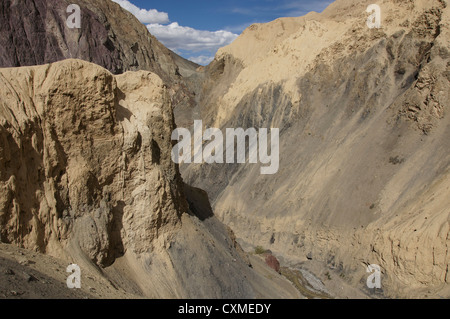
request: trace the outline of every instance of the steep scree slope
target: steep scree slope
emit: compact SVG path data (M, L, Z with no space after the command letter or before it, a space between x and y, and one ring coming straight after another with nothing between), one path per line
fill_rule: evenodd
M338 0L320 14L312 13L300 18L281 18L269 23L252 25L232 44L220 50L208 68L200 105L204 126L223 128L231 127L280 128L280 171L274 175L260 175L259 164L226 165L192 164L182 166L182 175L189 183L208 191L215 213L234 230L241 243L249 248L259 245L270 249L286 263L306 267L313 261L321 261L355 286L365 289L366 264L379 264L383 272L383 292L389 296L421 296L443 290L449 295L450 197L450 123L449 110L450 50L449 41L450 5L445 0L378 1L382 11L382 28L368 29L366 8L372 1Z

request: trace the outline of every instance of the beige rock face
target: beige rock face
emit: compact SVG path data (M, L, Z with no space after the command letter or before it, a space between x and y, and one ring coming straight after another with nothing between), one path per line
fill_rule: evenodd
M372 1L337 0L321 14L311 13L301 18L284 18L265 24L256 24L248 28L233 44L220 50L208 70L200 107L204 126L224 128L231 127L280 128L280 170L276 175L261 176L259 165L192 165L182 167L182 176L189 182L208 191L215 213L234 230L241 243L248 248L259 245L269 249L286 264L307 266L310 259L319 260L358 288L365 290L366 264L379 264L383 272L383 293L388 296L415 296L448 294L450 211L449 192L450 146L449 97L450 52L449 39L450 7L448 1L378 1L382 11L382 29L368 29L366 8Z
M98 66L74 59L67 62L28 68L2 69L2 142L1 168L2 176L2 200L2 241L57 255L59 250L71 243L79 248L98 264L108 265L119 252L112 247L120 247L130 249L137 253L152 249L151 244L159 237L165 237L164 227L174 227L179 223L181 214L186 211L186 204L179 191L180 179L175 166L170 160L171 143L167 138L173 128L173 116L165 88L158 76L148 72L127 73L116 77Z
M171 160L172 142L170 138L174 127L173 113L167 89L159 77L147 71L131 72L116 76L99 66L79 60L68 60L42 66L0 69L0 230L1 242L51 255L69 263L75 262L83 269L111 283L129 296L160 298L243 298L266 297L298 298L300 294L283 278L269 278L251 269L247 258L234 239L232 232L217 220L213 215L206 193L184 185L177 166ZM59 277L46 270L41 272L57 281ZM11 267L11 263L2 259L0 265Z

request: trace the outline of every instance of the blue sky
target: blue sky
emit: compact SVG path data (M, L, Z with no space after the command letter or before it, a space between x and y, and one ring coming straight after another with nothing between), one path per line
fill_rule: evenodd
M134 14L143 23L147 26L150 32L169 48L182 56L200 64L206 65L211 61L219 48L230 43L247 27L254 23L262 23L271 21L281 17L288 17L301 16L311 11L322 12L333 0L225 0L221 1L215 0L166 0L162 1L148 0L112 0Z

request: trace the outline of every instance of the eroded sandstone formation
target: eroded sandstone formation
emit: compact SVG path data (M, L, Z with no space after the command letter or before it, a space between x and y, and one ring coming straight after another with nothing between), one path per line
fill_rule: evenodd
M299 293L280 278L276 280L265 277L252 269L247 257L236 242L232 232L214 217L206 192L183 185L178 168L171 160L172 142L170 138L175 125L167 87L157 75L147 71L129 72L116 76L100 66L79 60L70 59L42 66L0 69L0 237L2 242L76 263L85 270L99 275L130 294L152 298L209 298L300 297Z
M157 75L143 71L115 76L98 66L77 60L37 67L1 69L2 94L1 99L1 172L2 176L1 237L3 242L13 243L42 252L54 253L71 241L99 265L108 265L127 247L137 253L151 249L151 244L158 236L165 236L164 227L177 227L181 214L186 212L186 202L180 191L181 180L176 167L170 160L171 142L168 138L174 126L173 115L165 86Z

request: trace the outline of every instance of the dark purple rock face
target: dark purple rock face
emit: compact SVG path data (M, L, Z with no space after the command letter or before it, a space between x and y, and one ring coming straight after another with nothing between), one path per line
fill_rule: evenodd
M156 40L140 22L132 15L110 0L1 0L0 5L0 67L14 67L46 64L69 58L75 58L92 62L101 66L116 74L128 71L144 70L153 71L169 83L180 77L178 68L174 60L173 53ZM81 9L81 28L70 28L66 23L72 12L67 13L67 9L70 4L78 4Z
M85 7L81 7L82 24L80 29L71 29L66 25L66 21L70 14L66 12L69 2L58 0L3 0L0 4L0 66L5 67L13 67L46 64L69 58L78 58L101 65L114 73L121 73L124 69L123 61L121 61L119 52L109 38L106 26L101 23L95 13Z
M15 67L47 64L70 58L80 59L100 65L114 74L120 74L125 72L142 70L154 72L167 84L174 109L182 114L193 107L195 103L192 84L181 74L196 74L197 65L178 56L163 45L149 33L145 25L141 23L130 13L111 0L1 0L0 5L0 67ZM81 21L80 28L72 28L67 24L67 20L72 21L74 11L67 9L72 4L79 5Z

